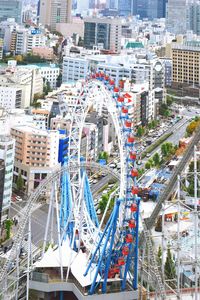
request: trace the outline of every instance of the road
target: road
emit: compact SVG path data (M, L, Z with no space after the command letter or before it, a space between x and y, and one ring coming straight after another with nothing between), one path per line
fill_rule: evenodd
M170 132L173 132L171 136L164 141L163 143L168 142L170 142L174 144L174 145L178 145L180 139L184 137L185 135L186 128L188 125L190 121L190 117L186 116L187 117L183 116L185 117L177 123L169 129L169 130L164 133L164 135ZM145 164L149 159L149 158L153 156L156 152L160 154L161 153L161 144L156 148L152 151L150 157L145 157L142 161L142 165L140 165L140 169L141 167L143 168Z

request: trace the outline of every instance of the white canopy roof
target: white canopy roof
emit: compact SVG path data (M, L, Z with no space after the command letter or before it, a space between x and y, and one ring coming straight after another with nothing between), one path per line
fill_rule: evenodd
M76 255L76 252L72 250L69 246L67 242L63 242L63 243L60 249L61 249L61 262L60 260L60 254L59 247L55 250L53 250L51 246L48 249L41 260L36 262L35 265L36 268L53 268L60 267L61 263L63 267L69 267Z
M68 241L64 241L61 247L61 259L62 265L63 267L67 267L71 266L71 271L73 275L81 285L83 287L87 286L91 284L92 284L96 271L96 265L93 264L90 269L87 275L85 277L84 274L85 273L87 266L87 255L80 250L79 253L77 253L69 247ZM36 262L34 265L37 268L59 268L61 264L60 263L60 254L59 247L55 250L53 250L51 246L50 246L46 252L41 260ZM99 282L101 278L98 274L96 281Z
M75 278L78 280L82 287L84 287L92 284L96 271L96 266L93 264L90 269L87 275L85 276L83 275L86 270L87 266L87 255L80 250L76 257L75 258L71 266L71 271ZM98 275L96 281L99 282L101 278L100 275Z

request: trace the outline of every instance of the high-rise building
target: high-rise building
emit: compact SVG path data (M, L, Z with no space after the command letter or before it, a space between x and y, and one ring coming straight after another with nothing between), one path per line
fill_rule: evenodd
M122 0L118 0L118 11L120 16L126 16L133 15L133 0L125 0L127 1Z
M154 19L155 18L165 18L166 14L166 6L167 0L133 0L133 15L139 15L141 19L142 18Z
M166 26L167 30L175 34L185 34L188 28L187 20L188 0L168 0L167 8L166 21Z
M40 0L40 10L39 23L50 28L51 30L55 30L56 28L56 23L69 23L72 21L71 20L72 0Z
M0 194L0 203L1 201L1 195L3 195L2 200L1 223L2 222L7 218L11 200L12 190L13 171L14 163L15 141L10 136L0 135L0 159L4 161L4 171L3 190L1 187ZM1 177L3 171L1 171Z
M0 0L0 22L3 21L7 20L9 18L15 18L15 20L17 23L21 23L22 21L22 1L20 0Z
M199 74L200 66L200 43L196 41L191 41L184 44L174 44L172 48L172 63L173 69L172 80L174 85L195 85L200 86L200 72Z
M188 11L189 25L189 29L193 31L194 34L200 35L200 1L199 1L195 3L191 3L189 6Z
M148 0L147 5L147 15L149 19L160 18L164 18L166 14L166 0Z
M0 188L0 226L1 224L1 220L2 208L3 202L4 186L5 171L5 167L4 160L0 159L0 183L1 181Z
M140 17L140 18L144 19L142 18L147 18L147 1L149 0L133 0L133 14L135 15L139 15Z
M11 128L11 134L16 141L15 156L14 179L15 183L20 173L24 183L24 187L28 194L34 189L38 186L42 179L44 179L47 175L52 173L55 169L59 167L58 162L59 136L59 131L43 130L38 129L35 127L19 125Z
M92 46L98 46L98 47L106 50L110 50L111 52L120 53L121 47L121 20L117 18L114 19L110 18L86 18L84 21L84 44L86 48L91 49L94 47Z
M118 5L118 0L107 0L106 3L106 8L111 9L117 9Z

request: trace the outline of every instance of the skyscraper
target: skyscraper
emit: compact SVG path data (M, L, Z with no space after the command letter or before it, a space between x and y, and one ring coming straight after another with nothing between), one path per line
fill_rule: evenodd
M184 34L187 30L187 13L188 5L187 7L188 1L186 0L168 0L167 8L166 21L166 26L167 30L175 34Z
M117 9L118 5L117 2L119 1L115 0L107 0L106 3L106 7L109 9Z
M44 25L48 27L52 30L56 30L56 23L69 23L71 22L71 18L72 0L40 0L40 13L39 22Z
M21 23L22 21L22 1L20 0L0 0L0 22L3 21L7 20L9 18L15 18L15 20L17 23Z
M128 16L133 14L133 0L125 0L127 1L122 0L118 0L118 11L120 16Z
M167 0L148 0L147 3L147 15L149 19L160 18L165 18L166 14L166 6Z
M189 29L193 31L195 34L200 35L200 1L199 1L195 3L191 3L188 8Z

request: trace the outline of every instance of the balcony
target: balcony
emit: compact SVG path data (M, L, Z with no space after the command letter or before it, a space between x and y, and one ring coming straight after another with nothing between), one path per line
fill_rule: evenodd
M88 292L89 292L88 287L82 287L76 279L70 274L68 281L61 281L59 273L59 269L46 269L46 273L34 272L32 273L32 277L30 281L30 289L38 291L46 292L63 291L69 291L73 292L76 297L80 300L109 300L125 300L123 299L130 300L134 300L138 299L138 291L134 291L130 286L127 286L127 291L122 292L120 288L120 281L108 282L107 289L107 294L102 294L100 287L96 295L89 295Z

